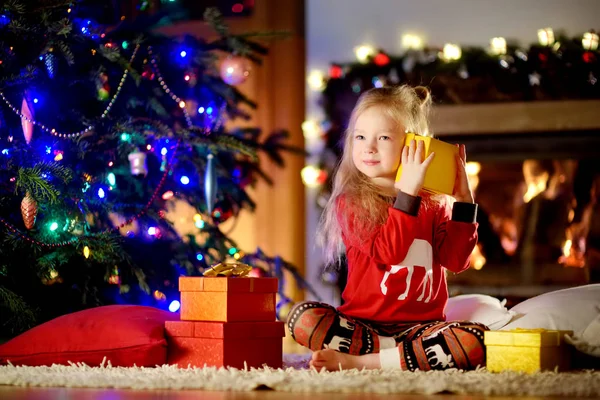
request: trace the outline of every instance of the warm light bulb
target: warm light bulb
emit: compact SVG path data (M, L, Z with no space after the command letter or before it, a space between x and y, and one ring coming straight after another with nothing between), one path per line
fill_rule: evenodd
M599 35L593 32L587 32L583 34L582 42L582 46L587 50L594 51L598 49L599 39Z
M460 59L462 54L461 47L455 44L448 43L443 47L442 57L446 62L458 60Z
M491 52L496 55L501 55L506 54L507 50L507 44L505 38L501 37L496 37L491 39Z
M325 80L324 75L321 71L317 70L313 70L309 75L307 79L308 84L311 89L316 91L321 90L325 87Z
M315 187L319 186L318 180L320 173L320 169L312 165L309 165L304 167L301 171L301 176L304 184L309 187Z
M89 258L90 254L90 250L88 246L85 246L83 250L83 254L86 259Z
M306 139L310 139L319 138L321 133L319 126L315 121L311 120L307 120L302 123L302 128L304 136Z
M364 63L366 63L369 59L371 57L374 55L375 51L373 47L368 45L361 45L355 48L355 54L359 62Z
M402 47L406 49L415 50L422 50L424 47L424 41L422 37L418 35L414 34L404 34L401 39Z
M552 28L544 28L538 30L538 39L541 46L550 46L555 42L555 38L554 33Z

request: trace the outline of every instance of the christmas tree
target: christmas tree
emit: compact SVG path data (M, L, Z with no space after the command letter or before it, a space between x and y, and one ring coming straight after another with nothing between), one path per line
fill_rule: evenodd
M0 336L11 336L55 316L93 306L114 303L144 304L177 310L177 280L181 275L199 275L213 264L234 259L254 265L255 273L279 276L285 268L304 284L292 265L275 256L271 258L260 251L244 253L219 225L254 205L246 189L259 179L269 180L257 161L260 151L282 166L281 151L296 151L285 144L286 132L276 132L262 138L259 128L225 128L226 120L249 117L245 109L256 106L235 87L249 76L249 63L258 63L267 50L249 36L231 35L216 9L207 9L204 20L214 28L215 38L171 37L160 34L160 27L183 18L172 10L142 13L135 19L126 18L102 1L47 0L12 0L3 2L0 17L0 325ZM197 232L182 236L174 227L172 210L176 201L185 201L197 210L194 220ZM280 307L290 302L280 290ZM140 2L142 12L148 2Z

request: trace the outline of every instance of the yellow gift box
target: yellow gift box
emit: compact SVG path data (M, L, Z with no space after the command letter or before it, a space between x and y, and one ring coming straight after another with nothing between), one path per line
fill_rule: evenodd
M538 371L553 370L558 367L558 371L567 371L570 366L570 350L563 341L566 334L572 335L572 331L549 330L539 329L532 330L526 329L516 329L508 331L485 331L484 336L484 341L486 348L486 365L488 370L493 372L514 371L533 373Z
M432 193L452 195L454 187L456 175L456 156L458 153L458 147L454 145L429 137L422 136L412 133L406 133L405 145L409 145L412 140L424 142L425 152L425 159L433 152L435 153L433 160L428 169L424 180L423 189ZM400 179L402 172L402 165L399 166L396 177L396 182Z

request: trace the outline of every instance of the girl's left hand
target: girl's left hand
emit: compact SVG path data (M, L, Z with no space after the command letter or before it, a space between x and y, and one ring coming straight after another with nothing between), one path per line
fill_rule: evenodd
M453 194L453 197L459 202L474 203L473 195L470 186L466 170L466 152L465 145L459 145L459 153L456 158L457 166L457 171Z

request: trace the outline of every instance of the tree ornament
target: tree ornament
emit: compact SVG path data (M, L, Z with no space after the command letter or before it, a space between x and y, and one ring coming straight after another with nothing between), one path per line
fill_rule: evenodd
M100 73L99 76L97 84L98 94L98 99L102 101L104 101L108 100L110 91L110 87L108 83L108 75L105 73Z
M216 200L217 188L217 183L214 156L213 154L208 154L207 159L207 163L205 175L204 189L205 193L205 198L207 206L208 213L212 214Z
M279 321L286 322L289 314L294 305L294 303L291 299L287 298L282 298L276 305L276 312L277 318Z
M36 218L38 211L38 207L37 203L33 197L27 192L21 203L21 211L23 220L26 228L28 229L32 229L35 223Z
M31 142L33 134L34 127L33 123L34 115L33 107L31 103L28 98L28 94L26 92L23 97L22 104L20 112L22 116L21 121L24 137L27 144Z
M146 161L146 153L139 150L137 150L129 154L128 158L130 162L130 166L131 174L135 176L141 175L146 176L148 172Z
M230 56L221 62L220 73L221 77L227 84L231 85L235 85L243 83L246 80L250 73L250 67L249 63L246 58L239 56Z
M54 78L56 57L51 53L46 53L44 57L44 61L48 75L50 78Z
M107 280L109 284L118 285L120 284L121 280L120 281L119 271L117 266L115 266L111 272Z

